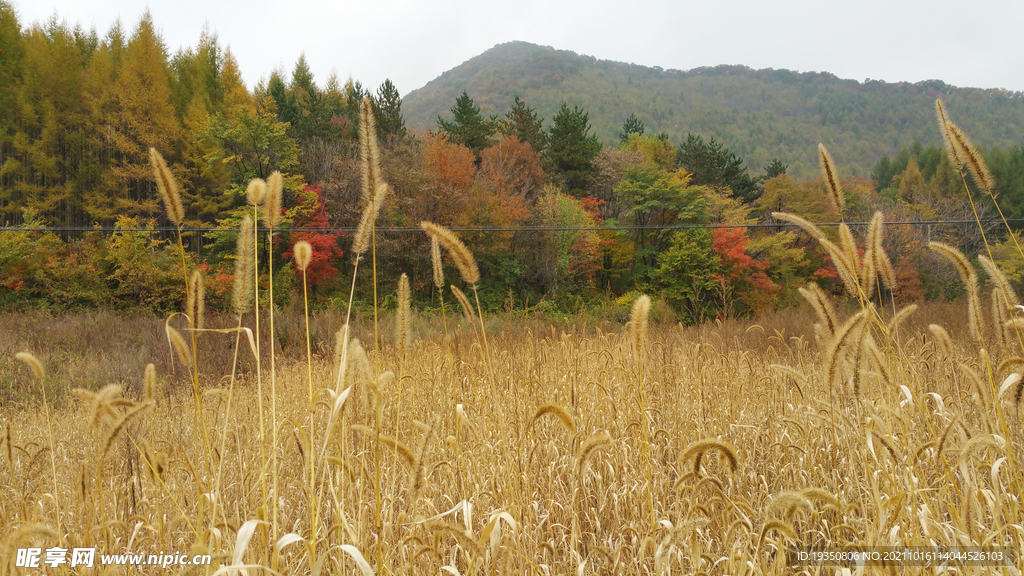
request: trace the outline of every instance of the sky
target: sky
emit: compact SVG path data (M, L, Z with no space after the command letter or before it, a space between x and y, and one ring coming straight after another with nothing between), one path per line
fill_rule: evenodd
M483 0L380 0L356 3L345 0L240 1L228 0L12 0L22 26L45 22L53 16L104 34L118 17L132 31L147 7L170 52L196 44L205 26L218 36L221 45L230 47L250 88L277 68L289 75L299 55L304 53L318 83L324 84L333 71L343 80L350 77L373 89L389 77L403 95L498 43L521 40L606 59L679 70L723 64L740 64L752 67L830 72L842 78L913 82L937 78L951 85L1024 91L1024 43L1019 30L1024 23L1024 0L861 0L856 2L741 0L635 0L630 2L533 0L500 3Z

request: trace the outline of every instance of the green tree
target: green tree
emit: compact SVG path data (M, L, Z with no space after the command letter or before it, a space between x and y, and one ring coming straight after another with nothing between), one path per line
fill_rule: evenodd
M496 121L492 119L487 119L483 117L478 106L465 91L457 98L455 106L450 109L453 117L451 121L447 121L438 115L437 123L440 132L444 134L450 142L463 145L470 149L478 159L481 152L493 144L491 137L497 130Z
M177 117L185 117L193 101L198 99L200 104L209 112L213 112L223 101L223 87L220 82L220 77L224 63L223 54L217 40L217 36L204 29L196 48L180 49L170 61L173 78L171 101L175 108Z
M765 164L764 169L765 175L763 176L763 180L769 180L777 176L786 174L788 169L788 165L784 163L779 159L773 157Z
M624 144L628 141L631 134L635 134L638 136L642 137L645 130L643 122L638 119L632 112L622 125L622 129L619 134L619 138L620 144Z
M290 90L294 93L300 93L316 87L313 74L310 68L303 52L300 55L293 69Z
M376 97L372 99L378 136L386 146L393 145L393 140L403 138L406 133L405 123L401 110L402 99L397 89L390 79L386 79L377 90Z
M596 159L602 148L596 135L590 134L589 114L575 105L571 111L565 102L553 117L548 137L547 162L549 166L548 173L553 174L570 194L585 194L593 184L597 176Z
M714 253L711 235L707 229L676 230L671 236L669 244L652 275L655 284L665 299L680 315L685 324L695 324L713 318L718 311L716 290L718 286L714 279L720 268L719 257Z
M273 100L275 104L276 115L278 121L288 123L290 126L295 120L299 114L298 107L294 92L290 91L284 81L279 72L276 70L271 73L269 81L266 87L266 92Z
M543 118L539 118L535 109L529 107L521 100L519 96L515 96L513 105L506 113L504 119L499 122L498 129L504 137L512 136L530 145L538 154L542 154L547 144L547 136L543 129Z
M649 280L659 265L659 257L668 247L672 234L669 230L648 228L648 227L703 223L707 218L706 203L699 188L689 186L688 176L683 172L669 173L650 165L627 168L624 178L616 190L617 195L630 205L626 214L630 223L639 227L634 232L634 277L639 281Z
M210 150L205 159L212 165L223 164L230 168L232 186L243 192L250 179L259 177L266 179L275 169L287 173L299 164L299 151L295 141L287 133L288 125L277 120L274 100L268 96L259 101L255 111L243 108L228 116L217 114L211 117L206 129L199 137L199 141L209 146Z
M689 133L685 142L678 147L677 158L677 165L687 169L692 175L692 182L697 185L729 188L734 196L746 202L751 202L760 195L759 179L750 176L743 164L743 160L728 150L723 143L716 141L712 136L706 144L701 136Z

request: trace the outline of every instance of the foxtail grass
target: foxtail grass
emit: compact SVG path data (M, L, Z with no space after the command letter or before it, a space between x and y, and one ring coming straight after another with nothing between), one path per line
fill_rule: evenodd
M311 441L314 437L315 401L312 371L312 356L309 323L308 288L307 271L312 259L313 253L312 247L309 242L303 240L295 243L293 247L293 256L296 267L301 271L303 280L303 302L307 368L308 399L309 403L310 425L308 434ZM314 455L311 450L308 455L309 461L309 496L310 518L310 534L308 544L311 561L316 558L317 529L318 525L315 482L315 463Z
M175 226L186 296L197 294L191 286L182 236L182 229L185 215L177 182L162 156L156 149L151 147L149 151L150 163L160 196L165 206L167 217ZM197 331L193 329L190 333L192 362L189 368L193 387L195 432L201 440L203 449L203 465L205 472L205 483L197 483L196 499L200 499L205 489L211 485L212 476L211 461L211 448L203 414L202 396L200 388L198 365ZM194 329L194 321L189 320Z
M279 513L278 448L278 426L277 413L278 397L276 383L275 314L273 258L268 257L269 297L269 314L270 326L269 333L270 355L271 407L272 438L271 443L272 509L271 513L272 541L278 542L279 525L278 520ZM267 230L268 247L272 250L274 245L274 229L280 224L283 190L283 176L280 171L275 171L266 180L266 191L263 201L263 217ZM278 569L278 551L275 546L272 563L274 569Z
M648 504L650 508L651 529L654 530L656 523L652 482L653 481L649 451L650 435L645 391L646 385L645 356L648 337L648 329L651 301L649 296L643 294L634 301L630 322L630 340L635 353L637 374L636 381L640 411L639 415L642 435L642 449L646 478L646 488Z
M56 514L56 531L59 544L63 544L65 539L63 533L61 519L63 512L59 498L58 479L56 464L56 444L54 440L53 427L49 405L46 394L46 373L41 362L33 354L26 352L19 352L14 357L23 363L30 369L40 388L47 430L48 451L50 459L53 488L53 497ZM8 438L8 446L10 446L10 429L8 424L7 434Z

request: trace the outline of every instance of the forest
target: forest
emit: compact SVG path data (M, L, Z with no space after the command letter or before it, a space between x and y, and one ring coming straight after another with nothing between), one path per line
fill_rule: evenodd
M130 30L118 23L103 36L55 19L23 28L10 5L0 1L0 73L8 88L0 92L0 303L4 310L106 308L169 311L181 306L173 229L160 206L150 164L150 147L164 155L181 186L185 215L182 233L193 265L206 275L211 310L228 308L237 227L244 213L246 184L278 170L285 174L283 222L271 253L277 304L284 304L301 285L289 263L293 243L306 239L315 249L308 280L316 307L347 305L345 283L339 276L360 211L358 104L367 97L373 104L385 178L394 190L382 211L375 259L385 278L408 272L415 300L435 306L426 238L414 232L424 219L449 226L475 247L483 271L480 300L491 311L561 312L586 310L623 316L638 292L656 295L664 311L687 324L792 305L808 279L837 294L843 288L829 257L814 239L771 215L788 211L820 224L840 222L821 177L796 178L785 155L773 156L754 169L728 142L705 132L700 123L679 137L647 128L658 120L632 113L616 126L597 125L570 92L548 118L526 99L514 95L500 113L488 114L466 90L424 131L406 125L401 94L390 80L375 89L333 76L319 83L301 56L290 72L278 70L250 90L242 81L235 57L208 31L193 46L170 53L147 14ZM997 184L992 195L981 195L937 147L916 142L875 159L868 178L838 163L847 205L846 221L861 232L874 212L882 211L888 227L885 246L899 278L896 302L959 296L954 270L920 247L937 239L976 255L987 239L1013 284L1024 283L1024 268L992 199L1013 226L1024 216L1024 148L1019 144L981 149ZM954 94L951 115L977 116ZM914 114L933 114L930 100ZM978 202L973 209L965 184ZM975 225L975 207L985 227ZM373 295L356 293L363 304ZM610 144L599 135L614 132Z

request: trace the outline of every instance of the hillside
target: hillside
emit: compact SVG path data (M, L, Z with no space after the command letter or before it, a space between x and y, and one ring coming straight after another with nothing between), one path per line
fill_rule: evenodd
M845 172L866 175L882 154L892 155L915 140L934 145L940 141L933 110L934 99L941 95L953 117L981 147L1024 144L1024 94L997 89L956 88L938 80L914 83L845 80L825 72L806 72L727 66L680 71L608 61L524 42L511 42L497 46L446 72L403 98L403 109L408 125L414 130L435 129L439 113L447 118L457 96L465 89L487 115L503 114L517 94L544 117L547 123L563 101L584 107L590 114L591 125L603 142L613 143L624 119L634 112L647 126L646 134L666 132L676 144L690 131L720 139L758 171L771 156L790 164L790 174L798 178L812 177L817 171L816 144L823 141Z

